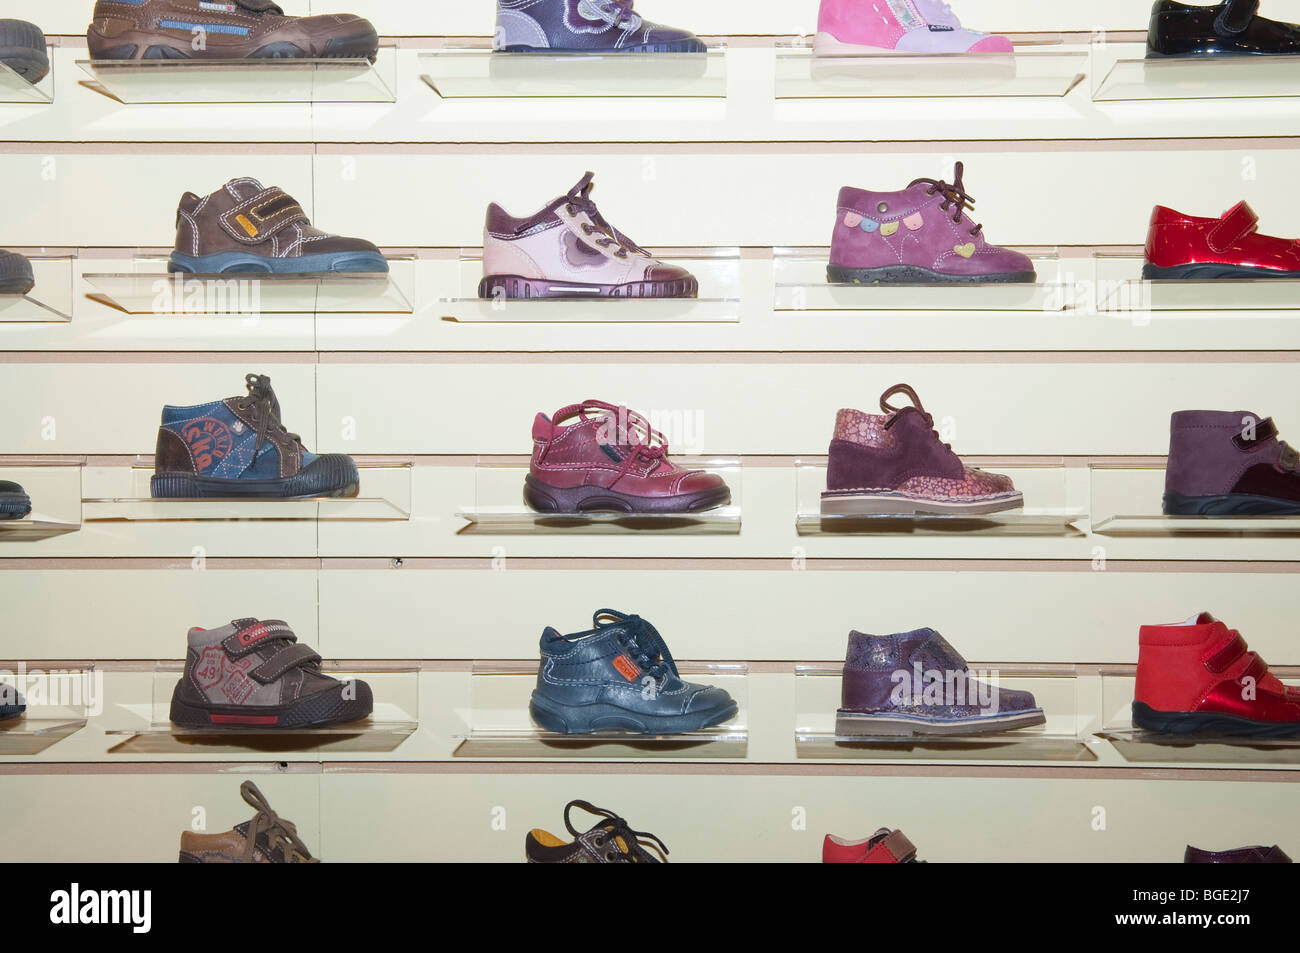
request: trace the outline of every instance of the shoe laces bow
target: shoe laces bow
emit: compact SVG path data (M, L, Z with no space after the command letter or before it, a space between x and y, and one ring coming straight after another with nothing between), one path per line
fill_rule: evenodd
M653 843L666 856L670 851L659 837L653 834L632 829L626 820L613 812L596 806L584 800L575 800L566 805L564 817L566 828L575 839L581 837L583 832L578 831L571 822L571 810L576 807L606 820L597 825L605 831L605 836L592 843L597 849L612 848L605 853L605 860L631 863L642 862L636 851L645 852L645 843Z
M966 210L973 210L976 200L965 191L963 183L964 163L958 160L955 167L954 183L950 184L942 180L927 178L918 178L909 183L909 188L921 184L929 186L926 192L927 196L940 193L945 197L939 208L943 211L953 210L952 221L959 224ZM973 237L977 236L982 232L983 224L977 224L967 232Z

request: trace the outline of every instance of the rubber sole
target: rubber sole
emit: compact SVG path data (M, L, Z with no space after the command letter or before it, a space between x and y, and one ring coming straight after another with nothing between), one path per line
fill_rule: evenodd
M1245 494L1227 494L1196 497L1167 492L1163 498L1163 513L1173 516L1245 516L1300 515L1300 502L1277 498Z
M373 693L368 683L361 681L343 682L334 688L310 695L283 706L202 706L187 704L174 693L170 709L170 721L183 727L222 728L246 730L282 730L352 723L367 717L373 712ZM346 698L349 688L355 697Z
M520 44L514 44L499 48L495 52L514 53L536 53L589 54L600 55L626 53L708 53L708 46L697 38L683 40L606 49L547 47L536 47Z
M1037 277L1035 272L992 273L973 275L952 275L913 265L895 265L872 268L847 268L831 265L827 269L828 281L833 284L972 284L995 283L1033 283Z
M844 737L865 736L909 737L922 735L941 736L969 736L997 733L1042 725L1046 720L1042 709L1037 708L1013 712L960 719L874 713L870 714L837 710L836 735Z
M1257 279L1263 278L1276 279L1300 279L1300 270L1289 271L1248 266L1213 263L1193 263L1178 266L1162 267L1146 264L1142 268L1142 278L1149 280Z
M197 476L187 473L156 473L151 479L151 496L155 499L287 499L324 497L335 498L356 496L359 491L359 475L354 461L345 455L330 454L319 457L297 474L286 479L266 480L227 479Z
M984 515L1023 507L1023 495L1018 492L993 499L965 502L956 502L925 500L898 493L859 494L846 494L824 493L821 499L821 515L828 516L914 515L920 514L935 515Z
M191 256L173 252L169 257L168 272L204 275L229 274L288 274L305 275L347 273L381 274L389 271L389 264L382 254L371 252L340 252L310 255L293 258L273 258L235 251L203 256Z
M642 734L680 734L722 724L738 714L738 704L733 701L719 708L670 716L657 716L634 712L609 704L574 706L560 704L534 691L530 703L530 714L534 722L544 730L567 735L590 734L599 731L625 731Z
M0 294L23 295L31 291L35 284L33 271L30 261L20 254L12 252L0 252Z
M35 84L47 75L50 67L44 33L35 25L25 21L13 19L0 19L0 61L29 83Z
M695 298L698 294L698 280L692 277L673 281L646 281L615 285L593 284L542 279L530 279L517 276L498 275L482 278L479 287L479 297L484 299L591 298Z
M32 508L30 498L24 493L5 492L0 494L0 521L23 519L30 514Z
M638 497L595 486L564 488L549 486L530 474L525 477L524 498L527 505L536 512L547 513L572 514L592 512L615 512L633 514L672 514L695 513L726 505L731 502L731 492L727 486L691 494L681 494L670 497Z
M374 63L378 50L378 35L372 26L344 36L330 38L319 52L303 48L293 42L273 40L254 48L225 43L218 43L204 50L194 50L191 35L129 31L110 38L103 37L92 30L87 36L91 60L193 60L216 59L366 59Z
M1267 738L1283 738L1300 737L1300 722L1291 723L1261 722L1230 715L1206 712L1163 712L1153 709L1142 702L1134 701L1132 705L1132 721L1134 725L1145 730L1164 734Z

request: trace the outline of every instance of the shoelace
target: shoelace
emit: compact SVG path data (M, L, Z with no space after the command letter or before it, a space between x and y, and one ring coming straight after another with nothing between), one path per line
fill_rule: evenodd
M676 664L666 643L652 624L635 614L627 614L611 609L600 609L593 615L593 626L598 630L618 625L631 633L620 640L629 655L641 669L655 679L658 685L669 675L678 676Z
M952 222L960 224L964 211L974 209L975 199L963 190L964 162L958 161L955 167L955 178L953 184L930 178L918 178L909 183L909 188L919 184L928 184L927 195L942 193L945 199L938 208L943 211L953 210ZM982 224L977 224L974 228L967 230L972 237L978 236L982 230Z
M280 405L271 386L270 376L255 374L246 374L246 383L248 396L240 400L238 405L252 416L256 422L256 438L254 456L261 448L270 432L284 433L292 442L301 444L301 437L294 433L288 432L280 419Z
M600 235L593 240L600 246L606 248L617 246L616 256L627 259L629 253L644 255L648 254L637 244L617 230L602 216L590 195L593 186L594 173L589 172L566 194L563 201L570 216L583 212L594 224L582 223L582 229L584 234L590 237ZM611 2L621 2L621 0L611 0Z
M607 21L614 27L618 27L636 16L634 9L634 0L594 0L593 5L602 13L606 14L611 18Z
M669 854L669 850L660 838L653 834L632 829L626 820L609 810L595 806L583 800L573 800L566 805L564 815L566 828L576 840L585 832L578 831L571 822L571 811L575 807L607 820L597 825L606 832L604 836L593 839L592 847L604 851L604 860L634 863L641 862L636 849L645 850L644 844L650 842L657 846L665 857Z
M922 415L936 440L948 451L952 452L951 444L944 442L934 426L933 416L925 411L919 397L913 388L906 384L898 384L887 390L880 398L880 406L882 410L890 418L885 424L884 430L889 430L900 418L900 412L909 408L898 408L891 406L888 402L889 398L897 394L905 394L912 403L912 408Z
M250 863L254 861L258 836L265 833L270 850L280 849L288 862L319 863L298 836L295 824L279 817L264 796L252 781L244 781L240 788L243 799L258 812L249 823L244 847L243 862Z
M625 451L626 455L615 479L616 480L640 465L645 465L651 473L668 454L669 445L664 435L652 427L645 416L627 408L596 400L587 400L577 407L577 412L584 421L593 419L588 410L598 410L613 416L614 432L607 441L611 445Z

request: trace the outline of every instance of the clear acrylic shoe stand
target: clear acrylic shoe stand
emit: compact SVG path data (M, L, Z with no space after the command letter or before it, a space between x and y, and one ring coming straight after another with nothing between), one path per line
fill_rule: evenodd
M727 92L727 73L725 48L713 48L702 54L505 53L495 52L478 41L476 45L457 45L454 41L441 48L418 56L423 80L442 99L500 98L509 99L546 98L550 99L671 98L725 99Z
M395 750L419 728L419 668L403 664L366 663L363 668L345 668L338 662L323 662L322 672L342 681L358 679L369 684L374 695L374 709L368 718L348 724L292 729L229 726L185 727L170 722L170 708L173 691L184 674L183 662L159 661L154 669L151 704L144 706L129 706L139 718L139 726L106 731L113 739L112 754L203 755L235 754L253 752L285 754L333 752L344 753L387 753Z
M846 761L922 761L930 763L949 761L978 761L1000 763L1051 762L1092 762L1098 760L1095 741L1087 734L1086 719L1080 715L1078 679L1073 675L1047 675L1006 670L995 673L971 669L972 678L999 689L1022 689L1032 691L1047 720L1043 725L976 736L931 735L893 736L884 735L862 736L838 735L835 716L842 700L842 664L799 664L795 669L796 726L795 735L796 757L801 760Z
M590 297L509 299L504 297L479 298L478 290L483 274L482 250L462 256L458 264L456 296L439 300L440 317L444 320L460 323L545 323L549 324L592 323L736 323L741 319L740 256L737 248L719 248L713 255L701 258L665 257L666 262L684 267L701 282L697 298Z
M776 100L840 98L868 99L887 98L933 98L996 97L1063 98L1082 81L1088 66L1088 48L1053 44L1019 46L1013 54L922 54L878 53L818 55L812 51L812 38L800 37L792 45L775 51L775 96Z
M1280 739L1261 739L1218 735L1194 736L1159 733L1136 728L1131 722L1131 705L1134 695L1135 676L1133 666L1101 672L1104 726L1096 735L1110 744L1126 762L1140 764L1179 765L1193 767L1292 768L1300 764L1300 738ZM1274 669L1291 686L1298 684L1294 669Z
M0 294L0 329L9 324L38 324L65 323L71 320L73 305L74 258L69 256L28 256L35 281L33 289L24 295Z
M1103 47L1094 47L1091 96L1094 102L1263 98L1300 98L1300 58L1293 56L1228 56L1148 59L1113 54Z
M391 103L396 101L396 57L381 49L376 65L364 58L312 59L148 60L77 60L77 64L90 78L89 87L125 104L281 103Z
M7 544L29 544L78 531L81 527L82 461L61 462L41 460L31 465L17 464L0 466L0 480L12 481L23 487L31 501L32 511L28 516L17 520L0 520L0 552L4 552ZM19 548L5 555L24 555Z
M1085 535L1078 523L1087 518L1083 509L1071 505L1067 473L1064 467L991 467L995 471L1010 476L1025 498L1026 505L1023 509L980 515L913 514L850 515L822 514L822 494L826 488L826 465L796 462L796 528L799 536L931 536L1078 537Z
M54 47L47 46L47 57L52 69L37 84L32 84L6 65L0 63L0 104L48 104L54 101Z
M0 722L0 755L28 757L38 754L84 727L89 716L101 713L105 702L102 690L102 673L96 673L93 663L60 661L47 663L0 662L0 685L16 690L27 706L23 715ZM8 703L10 694L7 689L0 698L0 704Z
M721 474L731 491L732 504L694 513L674 514L634 514L601 511L572 514L543 513L532 510L523 501L524 482L529 470L528 465L491 463L480 459L475 466L475 503L457 510L455 515L467 524L458 531L463 535L625 535L630 534L735 535L741 531L742 469L740 459L732 457L702 458L673 454L674 461L680 466Z
M192 275L167 273L166 258L149 256L134 258L130 272L88 273L82 276L100 301L131 315L230 317L244 319L264 314L411 314L414 310L409 289L414 288L415 259L407 257L389 258L389 273L265 274Z
M748 667L743 663L678 663L683 680L724 688L739 705L738 715L723 725L680 734L644 735L632 732L606 731L582 735L568 735L540 730L529 716L529 701L537 680L538 662L479 662L473 664L470 709L463 713L468 729L459 738L453 757L475 759L544 760L596 759L601 760L720 760L743 759L747 753Z

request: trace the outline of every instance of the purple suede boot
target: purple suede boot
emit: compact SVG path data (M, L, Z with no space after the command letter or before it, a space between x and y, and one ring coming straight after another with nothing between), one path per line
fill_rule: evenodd
M956 163L954 184L927 178L916 179L899 192L873 192L846 186L840 191L828 270L829 283L979 283L1034 282L1036 277L1032 261L1024 254L987 243L982 230L965 212L974 207L974 199L963 190L964 163Z
M1278 438L1278 430L1271 418L1265 419L1249 412L1183 411L1172 414L1170 448L1163 501L1165 515L1237 516L1270 515L1300 515L1300 453Z
M842 707L837 711L836 736L982 735L1043 724L1046 717L1030 692L999 688L973 679L965 659L937 632L927 628L894 635L876 636L850 631L842 685Z
M851 409L840 409L829 451L826 492L822 493L821 512L824 516L910 515L919 513L967 516L987 514L1023 506L1023 497L1009 477L967 467L935 431L933 417L926 413L915 391L904 383L886 390L880 401L883 417ZM908 396L913 405L895 409L887 401L899 392Z
M1293 863L1288 855L1275 845L1271 847L1255 846L1245 847L1215 852L1188 846L1185 852L1184 863L1191 864L1255 864Z

